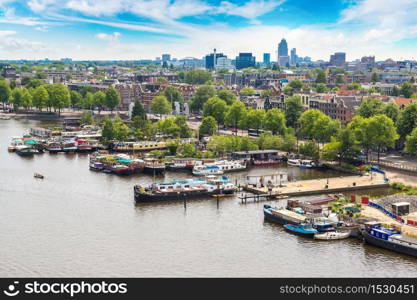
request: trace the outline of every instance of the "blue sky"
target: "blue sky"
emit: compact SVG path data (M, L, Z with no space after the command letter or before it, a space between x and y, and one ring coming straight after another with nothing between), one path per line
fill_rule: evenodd
M274 61L277 44L284 36L287 40L290 48L296 47L299 56L310 56L314 59L328 59L330 54L337 51L346 51L349 61L365 55L375 55L378 60L389 58L400 59L417 58L417 0L396 0L394 5L392 0L244 0L108 0L0 0L0 59L29 59L70 57L74 59L153 59L163 53L170 53L174 57L201 57L215 48L233 58L240 52L253 52L259 60L264 52L270 53Z

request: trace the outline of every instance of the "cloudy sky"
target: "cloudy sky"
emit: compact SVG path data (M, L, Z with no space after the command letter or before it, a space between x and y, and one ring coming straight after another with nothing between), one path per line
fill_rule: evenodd
M328 60L330 54L336 51L347 51L347 60L353 60L365 55L375 55L377 60L417 58L417 0L411 0L242 0L45 0L0 0L0 59L39 59L44 58L57 59L65 57L76 59L153 59L163 53L169 53L175 58L194 57L200 58L215 48L233 58L240 52L253 52L259 61L263 52L269 52L275 61L278 42L285 36L290 48L296 47L298 55Z

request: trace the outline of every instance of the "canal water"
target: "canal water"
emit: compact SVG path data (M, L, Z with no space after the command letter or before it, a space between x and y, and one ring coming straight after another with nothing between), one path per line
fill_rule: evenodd
M39 123L0 119L0 277L35 277L39 276L70 277L225 277L300 277L415 276L416 259L369 246L352 239L330 242L318 242L289 234L280 226L263 221L262 203L241 204L238 198L221 198L218 209L215 199L196 200L188 201L185 211L182 201L151 204L135 204L132 185L152 183L152 176L141 175L124 177L90 171L88 167L88 155L72 154L51 155L47 153L30 158L23 158L6 150L12 136L18 136ZM337 173L301 169L289 167L287 171L295 178L306 179L320 177L341 176ZM166 180L190 177L188 173L167 173ZM33 172L38 172L46 176L45 180L34 179ZM240 180L246 174L236 173L232 178ZM262 173L267 171L253 168L250 173Z

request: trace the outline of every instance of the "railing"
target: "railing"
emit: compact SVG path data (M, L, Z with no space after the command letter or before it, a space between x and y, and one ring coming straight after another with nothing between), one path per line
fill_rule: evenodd
M388 168L396 170L410 173L415 174L417 174L417 167L407 166L401 165L394 163L383 161L377 162L376 160L372 160L371 163L374 164Z
M370 201L369 201L368 205L377 209L381 211L388 216L397 221L403 224L405 224L417 227L417 221L409 220L407 220L407 221L391 212L386 209L382 206L374 202Z

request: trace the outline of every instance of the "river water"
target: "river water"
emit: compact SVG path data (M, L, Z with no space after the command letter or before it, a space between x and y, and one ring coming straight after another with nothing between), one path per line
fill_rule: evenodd
M139 183L152 183L153 177L144 175L124 177L89 171L87 154L63 154L51 155L47 153L30 158L23 158L6 150L12 136L20 136L30 128L40 124L30 121L0 120L0 277L156 277L300 277L415 276L417 259L401 255L370 246L353 239L330 242L320 242L299 237L286 233L281 226L264 222L261 202L242 204L238 198L221 198L218 209L215 199L189 200L185 210L182 201L151 204L135 204L133 196L133 185ZM341 175L336 173L298 169L290 167L287 171L295 178L305 179ZM186 173L167 173L166 179L191 177ZM38 172L46 176L45 180L34 179L33 172ZM240 180L246 173L235 173L232 178ZM249 173L262 173L268 171L260 169L252 169Z

